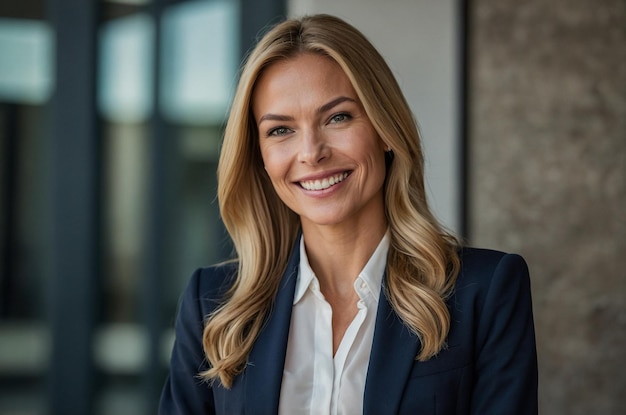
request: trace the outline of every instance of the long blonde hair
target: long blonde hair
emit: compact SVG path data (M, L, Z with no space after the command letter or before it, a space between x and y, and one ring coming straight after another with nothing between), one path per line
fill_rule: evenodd
M249 354L269 313L299 229L299 219L277 196L264 169L258 144L258 135L251 110L251 97L256 82L263 70L276 61L289 59L301 53L317 53L334 59L348 76L374 127L382 139L393 151L393 157L388 166L385 184L385 207L391 238L387 267L386 294L394 309L407 326L420 338L422 347L417 358L426 361L444 347L450 323L450 315L445 302L453 287L459 267L456 239L440 226L427 205L423 174L424 165L418 128L408 105L391 71L381 56L360 32L342 20L328 15L316 15L281 22L263 37L249 56L242 70L227 124L218 167L218 198L222 218L235 246L238 264L237 277L224 302L207 319L203 335L203 347L211 368L199 375L210 381L219 379L223 386L229 388L235 377L243 371Z

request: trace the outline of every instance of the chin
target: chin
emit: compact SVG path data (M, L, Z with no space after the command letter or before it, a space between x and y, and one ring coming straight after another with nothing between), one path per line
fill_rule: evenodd
M305 222L312 225L319 226L334 226L339 225L346 219L343 217L338 217L334 215L330 216L309 216L303 217L305 216L300 215L301 222Z

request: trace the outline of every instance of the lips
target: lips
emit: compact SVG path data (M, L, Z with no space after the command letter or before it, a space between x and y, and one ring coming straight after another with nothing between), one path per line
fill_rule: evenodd
M349 173L347 172L344 172L336 174L321 179L300 181L299 183L301 187L307 190L315 191L324 190L329 188L341 182L348 177Z

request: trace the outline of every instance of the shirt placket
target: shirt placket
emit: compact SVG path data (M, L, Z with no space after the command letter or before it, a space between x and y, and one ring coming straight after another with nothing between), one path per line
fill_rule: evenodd
M315 279L311 282L311 286L317 305L315 308L315 329L314 343L315 357L313 387L311 411L311 415L329 415L331 408L331 404L333 389L333 380L334 374L332 350L333 346L332 333L332 310L329 303L325 300L319 288L319 282Z
M339 404L341 400L341 388L346 376L345 371L350 352L354 344L357 335L366 318L367 312L367 308L364 299L366 292L367 285L359 278L355 283L355 289L360 299L357 304L358 310L357 314L347 329L335 355L333 360L334 372L333 392L331 406L331 414L336 415L339 411Z

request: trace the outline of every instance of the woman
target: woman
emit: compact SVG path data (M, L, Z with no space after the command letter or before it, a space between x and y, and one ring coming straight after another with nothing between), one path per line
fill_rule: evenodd
M369 42L355 28L332 16L318 15L280 23L260 40L243 69L226 129L218 170L218 195L222 217L237 250L236 261L196 271L183 296L176 324L176 340L159 410L164 414L273 414L409 414L532 414L537 412L537 368L528 272L522 257L492 251L463 248L437 222L427 206L423 174L423 157L416 123L388 66Z

